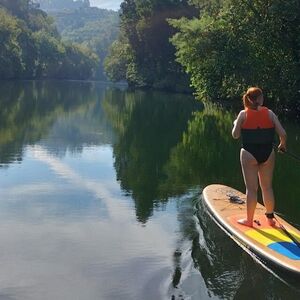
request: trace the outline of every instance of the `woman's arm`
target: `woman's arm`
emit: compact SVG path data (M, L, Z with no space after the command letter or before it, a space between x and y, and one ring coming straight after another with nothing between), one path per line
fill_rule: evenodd
M286 143L287 139L287 135L285 130L281 124L277 116L270 110L270 112L272 116L273 124L274 122L275 129L278 135L280 140L280 144L278 146L278 150L281 151L285 152L287 150Z
M234 139L238 139L240 137L241 133L241 127L245 119L245 112L246 111L242 110L237 117L237 118L233 123L232 135Z

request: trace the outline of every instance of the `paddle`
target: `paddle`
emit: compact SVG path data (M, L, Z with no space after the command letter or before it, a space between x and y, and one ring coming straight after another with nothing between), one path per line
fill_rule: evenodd
M287 229L282 225L274 215L275 220L276 220L279 225L279 226L292 241L300 248L300 243L295 239L293 235L289 233ZM294 154L289 152L286 150L279 150L277 149L279 153L286 154L291 157L295 159L300 162L300 157ZM276 146L274 144L274 150Z
M291 157L300 162L300 157L294 154L287 151L285 151L281 152Z
M279 225L279 226L284 232L296 245L297 246L300 248L300 244L296 238L282 225L276 217L274 214L274 219L276 220Z
M280 217L285 219L286 220L287 220L287 216L285 214L275 211L274 210L274 214L278 215L276 216L280 216ZM288 219L288 223L291 224L291 225L299 230L300 230L300 225L289 220Z
M297 155L290 152L286 150L284 150L278 149L276 145L274 143L273 146L274 150L282 154L285 154L293 158L299 162L300 162L300 156Z

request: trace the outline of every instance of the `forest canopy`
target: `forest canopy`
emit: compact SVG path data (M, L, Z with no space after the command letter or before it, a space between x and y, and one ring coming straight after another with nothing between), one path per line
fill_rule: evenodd
M47 7L52 9L47 10L48 14L54 19L58 31L65 42L70 42L78 44L93 51L98 56L99 60L97 71L95 75L97 79L106 79L103 64L105 58L111 45L117 38L119 30L119 14L115 11L97 8L98 7L90 7L89 1L79 1L74 2L71 0L64 0L60 2L60 5L56 5L56 1L42 0L36 0L43 4L41 8ZM49 2L48 7L44 4ZM70 1L74 4L70 5Z
M200 17L191 19L183 18L169 22L178 30L171 40L176 48L177 61L183 66L191 78L191 84L195 88L199 98L214 101L222 99L240 99L241 94L250 86L261 86L266 93L271 105L300 112L300 2L296 0L287 1L283 0L256 0L250 1L232 0L214 1L192 0L190 1L200 9Z
M242 0L123 0L119 13L91 7L89 0L0 0L0 78L74 78L83 79L99 77L103 78L103 61L108 78L114 81L125 80L132 86L189 92L194 90L199 99L214 102L222 100L240 100L241 94L250 86L261 86L269 100L268 105L300 112L300 0ZM45 8L52 17L39 8Z
M184 90L190 84L195 91L199 99L215 102L222 100L240 100L242 93L250 86L261 86L266 94L270 104L285 109L300 110L300 2L296 0L287 1L283 0L191 0L187 1L171 0L126 0L121 4L120 19L120 34L118 40L113 43L109 54L105 62L106 71L112 80L126 79L133 86L145 86L175 90Z
M193 7L189 5L187 0L153 0L149 1L137 0L126 0L121 3L120 18L120 32L118 40L113 43L109 54L105 61L105 69L109 78L116 81L122 79L126 80L131 86L142 87L152 87L160 89L180 91L190 91L189 86L189 80L180 64L175 61L175 48L169 41L170 37L177 32L167 22L167 18L189 17L196 16L197 10Z
M37 4L29 0L0 0L0 35L1 39L0 50L0 79L24 78L28 79L33 78L83 79L87 79L94 76L98 62L98 57L90 50L80 45L63 42L51 18L43 11L38 8Z

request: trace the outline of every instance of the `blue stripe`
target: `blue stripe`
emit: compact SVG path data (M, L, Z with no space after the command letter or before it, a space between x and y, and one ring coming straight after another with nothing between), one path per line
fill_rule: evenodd
M291 259L296 260L300 260L300 249L295 243L291 242L278 242L270 244L269 243L268 247L273 250Z

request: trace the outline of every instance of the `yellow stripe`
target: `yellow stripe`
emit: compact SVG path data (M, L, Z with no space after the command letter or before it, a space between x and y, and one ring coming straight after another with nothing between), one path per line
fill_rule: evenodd
M256 229L246 230L245 234L250 237L264 245L267 246L272 243L279 242L293 242L282 230L270 228L268 229ZM290 234L296 239L300 241L300 236L294 232L289 231Z
M300 235L292 230L288 230L289 233L292 234L293 237L299 242L300 242Z

